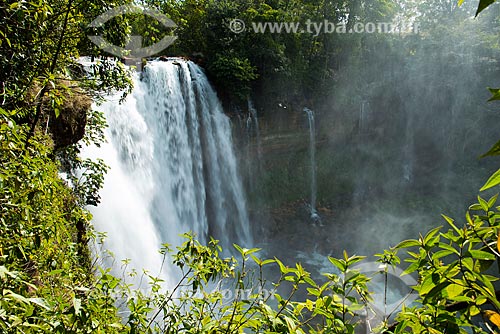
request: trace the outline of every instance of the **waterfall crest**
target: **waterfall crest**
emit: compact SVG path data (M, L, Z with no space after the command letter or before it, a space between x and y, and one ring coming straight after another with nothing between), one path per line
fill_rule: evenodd
M112 251L118 260L128 258L132 260L132 267L139 270L145 266L154 275L162 266L159 251L162 242L177 246L181 241L179 234L192 231L202 243L212 236L220 240L223 247L228 249L233 242L249 248L252 241L250 231L245 198L232 143L230 122L203 71L193 63L178 59L165 62L150 62L141 75L134 78L134 89L123 104L118 104L118 96L110 97L98 108L105 113L109 126L107 133L108 143L99 148L88 148L89 155L102 158L111 167L101 192L102 202L97 208L91 210L94 215L94 224L97 230L109 232L106 247ZM162 277L173 278L166 267L162 272Z

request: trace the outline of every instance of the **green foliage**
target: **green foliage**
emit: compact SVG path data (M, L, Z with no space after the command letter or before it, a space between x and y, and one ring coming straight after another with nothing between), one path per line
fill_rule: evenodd
M304 2L300 1L210 1L204 0L170 1L142 0L143 5L159 9L168 15L178 26L174 33L179 37L173 46L163 52L168 55L177 55L191 57L199 61L208 69L209 75L219 85L222 92L236 102L246 99L254 87L273 88L269 95L273 99L288 99L318 96L324 96L331 87L335 63L340 56L339 43L343 39L337 34L321 34L317 36L313 34L290 31L286 33L256 32L252 29L255 23L299 23L303 29L307 21L320 22L328 21L336 24L347 21L350 27L359 20L387 20L394 15L396 6L390 1L367 2L363 7L356 1L333 2L329 1ZM240 33L231 32L230 25L234 19L242 20L246 25L246 29ZM286 79L287 86L276 90L277 83L283 83ZM248 69L242 72L241 63L255 74L249 75ZM143 29L148 31L151 24L146 22ZM228 61L228 66L222 66L222 61ZM240 78L244 73L244 81Z
M367 297L366 285L367 277L350 268L363 258L355 256L344 258L338 262L341 267L341 274L326 274L328 281L322 285L315 283L299 263L293 268L285 266L282 262L276 259L262 260L255 255L260 249L246 249L234 245L241 256L240 264L233 258L223 259L219 257L220 248L213 239L208 246L203 246L196 242L191 235L185 235L186 241L174 256L174 263L182 269L182 278L174 289L166 294L159 292L147 298L147 305L154 301L156 310L149 321L134 327L134 332L143 333L149 331L167 333L176 333L181 330L191 333L239 333L247 331L258 332L290 333L323 332L326 328L333 333L345 333L346 327L351 334L356 326L357 310L362 309L366 304L363 298ZM272 284L264 279L264 268L276 263L280 273L279 279ZM295 301L294 297L300 288L307 288L311 297L304 302ZM283 285L289 286L287 297L283 297L276 291ZM216 286L209 281L218 282ZM160 289L157 285L152 291ZM272 299L276 300L277 304L273 303ZM358 297L359 292L363 297Z
M485 9L492 4L496 2L496 0L480 0L476 14L476 16Z
M102 291L95 295L95 289L89 288L94 280L90 271L90 259L86 244L88 237L89 223L91 216L78 205L72 192L59 177L57 164L47 157L52 149L49 137L37 134L29 140L29 147L24 148L29 128L16 125L9 117L8 113L0 108L0 141L2 147L0 151L0 206L1 210L0 227L0 316L1 332L10 333L52 332L61 333L71 333L82 327L104 332L109 325L117 320L115 307ZM114 312L112 316L105 311L110 309Z
M0 12L4 20L0 33L0 75L2 108L0 113L0 332L11 333L231 333L256 332L279 333L353 333L362 320L361 314L370 312L369 277L355 268L364 257L344 255L341 259L329 258L333 270L316 282L300 263L290 268L277 259L259 259L257 249L235 248L242 259L223 258L217 241L212 240L205 247L188 234L174 255L166 246L161 252L179 268L181 276L176 285L166 290L163 281L146 273L142 274L149 283L148 291L136 289L104 269L97 269L91 264L87 244L94 237L89 226L90 215L81 207L99 202L98 192L106 169L102 161L79 160L77 144L57 153L63 160L71 188L57 175L61 167L51 159L54 155L50 138L37 132L35 127L42 113L52 110L57 117L63 110L64 102L77 85L96 98L108 89L130 89L130 79L121 63L103 60L93 67L95 80L88 80L74 60L81 53L100 55L99 51L84 38L87 33L100 33L82 28L104 10L129 1L108 2L75 0L42 2L8 1L0 4ZM351 25L359 19L388 17L394 13L394 5L388 1L373 3L318 1L155 1L143 1L167 10L178 24L183 42L176 48L179 53L203 52L212 76L231 95L239 99L248 97L252 85L259 77L263 80L294 78L295 84L284 88L295 94L311 94L318 86L315 77L332 78L333 56L342 56L336 45L345 41L334 35L316 37L305 34L232 34L226 26L236 17L252 22L284 21L301 22L328 18L336 23L345 20ZM498 279L493 264L499 261L500 251L498 233L500 214L496 196L488 200L481 198L469 209L464 226L459 226L449 217L443 217L451 228L443 233L439 227L416 239L404 241L394 248L377 255L387 285L388 267L400 264L399 250L406 248L407 274L417 274L420 280L414 288L420 298L417 303L405 306L397 316L397 324L389 327L387 314L378 330L399 333L465 333L470 330L481 333L477 320L481 314L493 326L499 326L500 303L495 290ZM110 41L125 43L130 24L137 29L146 27L142 18L110 20L104 32ZM90 120L86 141L103 141L102 130L105 124L101 114L89 112ZM144 35L153 43L163 32L155 26ZM274 282L267 280L265 274L271 267L280 274ZM482 189L500 184L497 171ZM480 1L479 13L494 1ZM492 100L497 99L498 90L492 90ZM497 155L496 145L487 155ZM420 9L428 9L428 3L422 2ZM310 91L304 93L301 86L307 86ZM306 298L299 297L299 292L307 293ZM76 168L84 171L77 175Z
M214 73L217 73L216 81L219 85L221 87L226 90L230 89L231 92L239 99L244 100L248 97L251 91L249 84L259 76L255 73L257 69L251 65L248 59L241 59L234 56L222 54L217 54L215 57L215 61L210 64L209 70Z
M68 89L80 85L86 89L87 94L115 89L130 89L131 81L123 66L115 62L98 62L95 66L95 76L92 80L88 79L76 62L82 51L88 55L100 56L102 51L89 47L90 42L86 35L93 33L85 28L90 21L105 10L130 1L109 1L105 4L100 1L65 0L49 1L41 0L36 2L18 1L7 1L0 4L0 12L3 18L0 36L0 81L1 86L0 97L4 109L14 113L17 121L31 125L30 135L34 134L34 129L41 117L53 112L57 117L66 98ZM110 41L126 38L127 26L123 23L109 28L105 35ZM67 80L71 85L60 85L61 80Z
M101 268L93 275L83 246L89 235L82 236L78 224L83 221L86 225L91 216L79 207L80 201L58 176L58 166L46 156L51 150L49 139L37 134L31 138L29 147L24 146L28 129L11 121L7 112L2 110L0 126L1 149L0 199L2 214L0 220L0 329L7 333L149 333L153 332L174 333L181 331L189 333L238 333L247 330L286 333L322 332L325 325L333 333L353 332L356 325L357 311L365 306L368 295L366 283L369 278L350 268L362 257L345 255L343 260L330 259L341 274L326 274L328 281L322 285L315 283L300 264L291 269L276 259L262 260L255 255L260 249L245 249L234 245L241 256L240 264L233 258L222 258L217 241L213 240L205 247L186 234L186 240L172 257L173 263L180 268L182 276L177 285L168 291L164 291L162 281L145 273L150 283L148 293L134 288ZM274 264L278 265L280 276L277 282L271 283L264 279L264 268ZM308 288L311 298L304 302L295 301L294 297L300 288ZM277 291L283 284L290 284L288 297L284 298ZM171 253L167 246L162 250L167 260ZM277 304L270 302L275 297Z
M420 306L405 307L397 317L398 323L395 333L412 332L410 333L446 332L465 333L467 328L471 328L478 333L482 332L474 318L492 307L499 313L500 303L496 294L495 285L498 279L490 269L493 263L498 261L500 255L497 246L498 236L497 231L500 221L500 207L495 207L498 195L487 201L478 197L479 202L471 206L466 215L466 224L459 228L451 218L443 216L450 228L447 232L438 233L438 229L431 230L425 237L420 236L419 240L405 240L395 248L400 249L412 248L416 249L409 252L410 257L406 261L410 263L406 273L418 272L419 283L413 288L418 291L420 298Z
M500 155L500 141L496 143L488 152L481 156L481 158L483 158L489 156L495 156Z
M492 96L489 100L490 101L500 100L500 89L497 89L489 88L490 92L491 92Z
M493 174L486 183L480 190L483 191L491 188L500 184L500 170L499 170Z
M484 10L491 5L497 1L495 0L479 0L479 2L477 10L475 15L476 17ZM464 2L466 0L458 0L458 5L461 6Z
M91 217L78 205L84 204L57 176L58 166L46 156L51 149L48 139L38 134L31 138L28 148L23 147L29 129L11 122L8 113L2 110L0 126L1 149L0 199L2 214L0 220L0 327L3 332L74 333L179 333L235 333L248 332L299 333L353 333L362 321L361 314L370 312L371 297L368 288L369 277L355 268L365 257L344 255L339 259L331 257L332 273L324 273L324 279L316 282L300 263L290 268L277 259L262 259L257 256L260 249L247 249L234 245L240 259L223 258L217 241L212 240L205 246L196 241L192 235L185 234L186 241L173 254L166 244L162 251L166 262L170 259L180 270L180 280L166 291L163 281L146 273L142 274L149 283L147 290L136 290L124 280L111 275L109 270L92 269L83 245L90 235L82 236L77 223L87 223ZM405 274L418 273L419 281L414 288L421 298L414 304L405 306L397 315L395 326L388 326L388 314L377 330L398 333L429 333L447 332L464 333L469 328L483 332L474 319L482 314L495 326L500 308L495 289L498 278L492 274L492 266L500 257L498 230L500 222L500 211L496 196L488 200L478 197L478 203L471 206L466 216L466 224L461 228L449 217L443 216L451 229L443 233L440 226L415 239L404 241L394 248L377 255L387 285L388 266L397 266L400 261L397 250L410 249L404 259L410 264ZM279 277L273 282L266 279L266 272L272 267L279 271ZM308 292L306 297L298 297L298 291Z

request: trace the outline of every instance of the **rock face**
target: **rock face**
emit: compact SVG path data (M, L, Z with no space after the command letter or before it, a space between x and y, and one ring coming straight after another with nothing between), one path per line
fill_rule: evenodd
M91 99L86 95L77 89L78 90L73 90L71 95L65 96L66 99L57 118L53 110L51 110L49 115L45 117L45 124L47 124L54 141L55 148L62 148L76 143L84 137L87 120L87 113L91 107Z
M66 80L59 80L55 82L55 86L49 86L42 99L42 111L41 116L36 125L42 132L51 134L54 144L54 149L59 149L76 143L82 139L85 133L85 129L87 124L87 116L91 110L92 102L92 98L88 95L72 81ZM29 110L33 110L33 114L29 113L25 118L20 120L21 123L31 124L34 114L36 105L40 102L39 98L42 91L42 86L39 82L35 82L28 91L25 97L23 107ZM57 117L48 94L52 94L63 102L59 107L59 114Z

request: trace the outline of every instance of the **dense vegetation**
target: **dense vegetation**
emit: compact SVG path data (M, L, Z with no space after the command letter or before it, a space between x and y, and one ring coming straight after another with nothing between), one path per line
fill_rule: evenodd
M99 13L129 1L7 1L0 4L2 23L0 34L0 211L0 332L5 333L206 333L264 332L269 333L350 333L363 324L376 327L379 332L410 333L491 333L500 328L500 304L496 289L500 251L498 234L500 211L496 195L490 199L481 198L467 210L466 221L460 224L445 216L448 231L433 230L415 240L407 240L377 256L382 268L373 275L389 276L391 267L399 264L398 252L404 250L410 264L405 273L418 273L418 282L414 289L420 299L392 317L387 311L378 319L365 321L363 317L375 314L367 287L368 277L354 268L364 257L345 255L342 259L329 258L333 269L320 281L314 281L302 266L287 267L277 259L261 260L254 255L259 250L236 247L240 260L222 258L216 240L202 246L190 236L171 258L182 271L184 277L174 289L165 292L160 280L144 274L151 286L147 291L135 290L106 270L97 267L89 252L89 246L96 237L90 226L91 217L83 206L99 204L98 192L106 168L102 163L78 159L80 141L102 142L103 116L91 110L90 98L97 100L109 89L131 89L126 69L117 62L102 60L93 69L93 78L88 78L76 60L81 55L103 55L87 38L87 24ZM335 77L330 70L343 61L346 50L342 45L352 41L333 41L323 36L317 39L305 34L241 34L236 37L220 23L235 17L258 21L303 20L314 16L353 24L359 11L366 11L371 18L397 13L390 1L366 3L359 1L320 2L270 1L193 1L143 1L149 5L157 5L179 24L180 43L169 52L190 56L194 52L202 52L207 68L218 85L232 99L245 99L251 91L267 92L275 81L295 79L290 96L311 99L326 92L320 88ZM132 28L144 27L139 18L111 20L102 32L110 40L123 44ZM265 279L263 268L278 267L279 277L273 284ZM500 184L499 170L481 189L486 190ZM215 284L231 290L233 298L229 299ZM492 100L500 100L500 90L491 88ZM478 12L495 2L481 0ZM500 142L487 154L500 155ZM434 11L430 3L422 2L430 16ZM171 252L167 246L162 250L168 263ZM308 291L307 299L295 298L301 292ZM74 175L79 168L87 171L82 175ZM66 180L60 179L60 171L66 171Z
M349 30L362 17L367 21L375 21L381 18L390 21L395 14L399 5L388 1L378 1L367 5L357 1L211 1L204 0L169 1L143 0L144 5L159 8L170 15L179 26L176 32L180 41L167 51L172 54L190 56L201 58L214 82L234 102L245 101L251 91L261 97L291 101L324 97L333 81L335 70L348 58L346 44L360 42L338 34L322 34L318 35L305 33L256 33L251 29L252 23L279 22L301 23L304 28L307 21L318 22L344 22ZM229 29L232 19L239 19L246 23L248 29L238 34ZM287 82L287 89L280 88L279 82ZM159 38L162 32L158 30L158 36L150 38Z
M443 213L456 217L462 216L464 207L474 200L478 185L499 167L495 159L479 159L480 154L488 150L498 136L496 126L500 120L497 104L486 102L490 95L486 87L497 84L500 73L500 50L496 42L498 34L498 6L493 6L473 19L476 3L470 2L458 7L455 1L430 2L418 1L405 4L425 14L415 18L420 25L420 34L333 34L326 36L340 51L330 59L332 76L326 79L326 98L286 99L296 80L282 80L274 85L269 83L271 94L254 92L253 98L259 117L261 155L255 127L243 122L234 124L243 139L250 132L249 148L251 160L244 151L241 161L249 189L251 213L270 240L279 240L276 247L272 243L258 245L284 260L315 249L325 255L331 253L339 256L344 248L353 253L371 254L436 225L435 217ZM324 228L303 230L303 222L310 222L308 208L310 193L311 170L308 126L304 106L314 110L316 116L317 204ZM282 244L290 244L295 251L291 254ZM366 21L362 14L359 22Z

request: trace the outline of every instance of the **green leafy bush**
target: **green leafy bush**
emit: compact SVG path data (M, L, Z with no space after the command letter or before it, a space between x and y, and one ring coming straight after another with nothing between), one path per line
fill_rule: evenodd
M252 66L248 59L241 59L234 55L222 54L217 54L214 61L210 65L209 70L214 73L216 82L221 87L230 92L239 99L244 100L249 96L251 89L251 84L258 76L256 72L256 68Z

